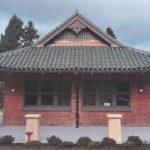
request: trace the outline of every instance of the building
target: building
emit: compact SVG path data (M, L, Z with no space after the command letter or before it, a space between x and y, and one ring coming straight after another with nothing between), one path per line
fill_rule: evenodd
M37 113L42 115L41 120L41 125L54 126L107 126L107 121L106 114L111 113L118 113L123 115L122 122L122 126L150 126L150 53L145 51L140 50L126 46L111 37L79 13L77 12L50 32L35 44L28 48L23 48L3 53L0 54L0 68L4 75L5 84L4 103L4 108L3 125L25 125L25 114L32 113Z

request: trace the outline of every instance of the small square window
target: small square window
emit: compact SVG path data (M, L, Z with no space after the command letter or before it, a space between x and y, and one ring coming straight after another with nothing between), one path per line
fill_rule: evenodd
M128 83L121 83L117 84L117 91L120 92L128 92L129 91L129 87Z
M25 90L27 92L37 92L37 83L26 83Z
M111 106L112 104L112 95L110 94L101 94L100 97L100 105L103 106Z
M70 95L68 94L58 94L58 105L70 105Z
M96 92L96 83L94 82L86 82L84 85L84 92Z
M42 95L42 105L53 105L53 95L51 95L45 94L47 95Z
M112 88L113 88L111 83L106 83L108 82L104 83L102 83L104 82L100 83L100 87L99 88L100 92L112 92Z
M62 82L58 83L57 88L58 86L58 92L69 92L71 88L71 86L70 82L64 81L66 82Z
M84 105L96 105L96 95L94 94L84 94Z
M41 89L42 87L42 92L53 92L53 87L55 86L51 83L43 83Z
M27 94L29 95L25 95L25 105L37 105L37 95L31 94Z
M128 106L129 104L129 96L127 95L117 95L117 105L120 106Z

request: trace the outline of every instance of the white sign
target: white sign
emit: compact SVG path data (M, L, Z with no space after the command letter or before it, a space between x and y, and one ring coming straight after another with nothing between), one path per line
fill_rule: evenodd
M111 106L111 103L104 103L104 106Z

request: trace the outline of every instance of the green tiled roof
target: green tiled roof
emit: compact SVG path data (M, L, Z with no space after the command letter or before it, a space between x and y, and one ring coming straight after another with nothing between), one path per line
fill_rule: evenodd
M61 70L63 71L68 70L75 71L73 70L78 70L85 71L90 70L103 72L104 71L123 71L144 70L150 68L150 53L148 52L143 51L128 47L120 48L114 48L107 46L80 46L76 45L72 46L56 46L52 45L54 46L48 46L44 48L26 48L7 52L3 53L0 54L0 67L5 70L25 70L23 71L30 70L38 71L40 70L45 71Z

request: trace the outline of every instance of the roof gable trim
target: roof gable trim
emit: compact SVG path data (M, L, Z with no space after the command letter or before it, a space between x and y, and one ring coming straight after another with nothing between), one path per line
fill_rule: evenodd
M66 29L68 28L71 29L77 34L83 29L87 28L93 32L99 37L103 39L109 46L114 47L121 47L124 45L118 44L118 43L111 40L103 33L91 25L88 21L83 18L82 17L80 14L76 13L76 15L73 15L69 20L64 22L61 26L57 28L53 31L51 32L47 35L40 41L36 44L33 46L38 47L45 47L47 43L53 39L55 37Z

